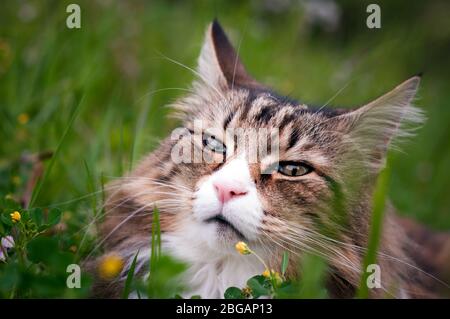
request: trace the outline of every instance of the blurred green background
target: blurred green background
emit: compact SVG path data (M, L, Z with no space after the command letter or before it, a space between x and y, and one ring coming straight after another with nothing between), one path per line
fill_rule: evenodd
M188 88L193 77L191 72L165 59L163 55L191 67L195 66L206 26L216 16L232 40L251 74L280 92L308 103L323 104L335 96L330 104L340 106L358 106L378 96L414 74L425 72L417 103L426 112L428 120L415 138L392 155L392 171L390 197L401 214L410 216L437 229L450 230L450 69L450 1L203 1L1 1L0 10L0 192L17 196L23 192L31 170L16 166L21 156L56 149L81 96L83 97L78 114L64 142L36 203L42 206L55 205L70 213L72 226L76 229L83 227L92 218L91 197L84 196L101 188L101 179L107 181L119 176L133 167L140 158L155 147L158 141L179 124L167 116L172 112L165 105L185 93L181 89ZM368 29L366 25L366 5L376 2L381 6L381 29ZM66 24L66 5L77 2L81 8L81 29L67 29Z

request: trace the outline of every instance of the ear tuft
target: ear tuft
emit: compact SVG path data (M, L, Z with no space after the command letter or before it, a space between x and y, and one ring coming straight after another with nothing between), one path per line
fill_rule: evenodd
M366 105L355 110L339 116L335 118L339 126L345 133L346 141L353 145L359 153L365 155L371 166L378 169L383 164L387 149L393 138L412 136L411 126L423 123L425 118L422 111L411 104L416 94L420 81L420 76L414 76L396 87L391 91Z
M227 89L240 86L251 87L260 86L247 72L244 67L237 54L217 20L214 20L208 27L198 63L198 71L203 81L208 83L216 88L223 89Z

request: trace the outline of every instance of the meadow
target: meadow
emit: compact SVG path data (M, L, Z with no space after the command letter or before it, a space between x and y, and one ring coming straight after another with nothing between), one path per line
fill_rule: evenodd
M193 73L171 60L190 67L195 66L206 26L216 16L235 44L250 73L257 79L282 93L307 103L349 107L361 105L387 91L409 77L420 72L424 74L416 105L424 110L428 119L413 139L389 155L389 175L386 182L386 195L402 215L410 217L436 230L450 231L450 124L450 36L449 3L445 1L378 1L382 9L382 29L368 29L365 23L367 1L332 1L331 16L323 17L301 1L94 1L78 0L81 9L81 29L66 28L66 6L74 1L37 1L3 1L0 6L0 237L15 236L15 247L4 262L0 261L0 298L55 297L74 298L88 296L90 279L84 276L81 289L66 288L66 264L80 262L96 248L105 184L131 170L142 157L158 145L158 141L180 124L170 116L172 111L167 105L185 92L194 77ZM323 291L314 285L322 279L313 271L302 296L323 297ZM156 282L151 296L170 297ZM9 217L17 210L23 219L18 223ZM183 267L167 260L176 273Z

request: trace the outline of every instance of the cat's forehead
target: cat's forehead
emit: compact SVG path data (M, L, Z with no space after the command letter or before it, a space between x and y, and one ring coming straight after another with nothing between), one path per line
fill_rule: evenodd
M239 91L229 92L218 104L212 106L210 111L214 113L213 120L216 125L226 129L230 127L249 127L253 128L266 127L275 127L281 130L289 126L301 126L317 124L325 119L335 115L333 110L312 107L287 97L281 96L271 91L237 90Z

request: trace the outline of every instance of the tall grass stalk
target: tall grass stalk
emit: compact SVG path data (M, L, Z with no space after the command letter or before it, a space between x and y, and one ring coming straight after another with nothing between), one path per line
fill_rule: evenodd
M369 298L369 289L367 284L367 280L369 275L366 270L368 265L377 263L377 253L381 236L384 216L386 198L390 174L390 169L387 167L379 174L372 199L372 214L371 225L368 244L367 251L363 261L363 269L359 289L357 293L357 298Z
M154 271L155 267L156 264L161 254L161 244L160 221L160 216L158 208L155 206L153 210L152 221L151 247L150 262L150 268L149 287L150 285L151 279L150 281L152 271Z
M75 99L76 106L72 114L60 140L48 165L46 169L42 178L37 183L37 184L33 190L32 196L28 207L33 207L42 189L43 185L47 179L55 163L57 157L72 126L75 120L79 114L84 98L84 93L82 95Z
M122 299L128 299L129 295L131 291L133 279L134 277L137 259L137 258L139 254L139 250L138 250L135 255L129 268L125 284L122 296Z

